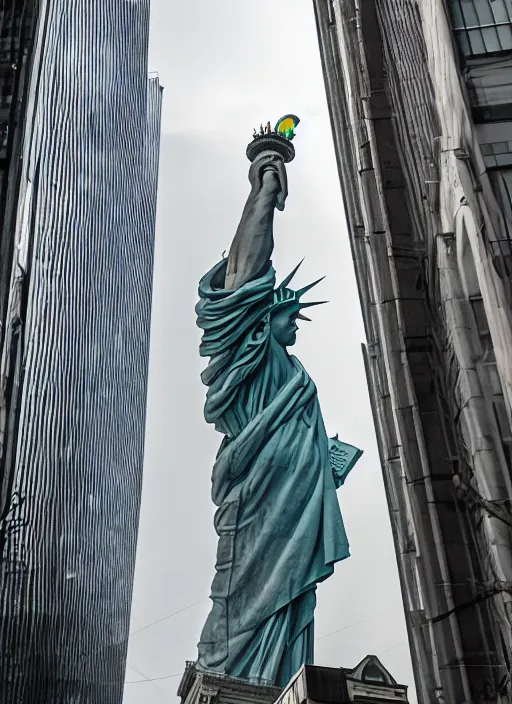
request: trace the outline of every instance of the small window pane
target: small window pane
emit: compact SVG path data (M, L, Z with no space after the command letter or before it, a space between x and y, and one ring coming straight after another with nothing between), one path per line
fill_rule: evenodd
M512 441L512 434L506 411L505 403L503 398L494 399L494 406L496 417L500 431L502 442L509 443Z
M512 28L509 26L498 26L497 29L499 40L503 50L508 50L512 49Z
M510 20L510 15L507 9L503 0L495 0L492 3L492 8L494 19L496 23L505 22Z
M512 154L510 153L505 153L507 154L496 155L495 159L496 157L497 166L501 167L508 166L512 165Z
M510 239L512 239L512 168L505 168L504 170L494 171L490 172L492 186L495 195L501 208L507 233Z
M501 51L502 47L495 27L485 28L481 30L483 39L487 53L491 53Z
M490 4L485 0L482 3L482 0L475 0L475 8L477 16L477 21L474 23L481 26L484 25L491 24L491 25L495 23L494 17L491 8Z
M462 0L462 10L464 18L464 26L469 27L479 26L479 22L475 7L472 0Z
M508 20L506 9L502 1L503 0L491 0L492 2L491 9L493 17L493 23L499 23Z
M499 396L503 394L503 391L501 383L496 364L490 364L485 366L486 367L490 384L491 392L493 396Z
M478 329L480 335L485 335L489 332L489 328L487 318L485 311L484 304L482 298L471 298L471 303L476 320Z
M449 0L453 27L456 32L457 38L465 55L479 55L512 50L512 0Z
M458 34L458 37L462 51L465 56L470 56L472 52L471 53L471 49L467 32L463 31Z
M468 33L471 49L471 54L482 54L486 53L486 49L483 40L482 34L480 29L468 31Z
M454 28L461 28L465 26L461 9L460 4L457 0L451 5L453 24Z
M492 144L492 149L494 154L500 154L504 153L508 151L508 142L496 142Z
M487 342L486 347L483 358L484 365L496 365L496 361L494 349L492 346L492 342L490 338L486 338Z

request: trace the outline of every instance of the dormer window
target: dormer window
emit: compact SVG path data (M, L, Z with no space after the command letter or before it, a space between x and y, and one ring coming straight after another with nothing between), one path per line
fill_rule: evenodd
M384 673L378 666L375 662L369 662L364 668L362 674L362 679L364 682L385 684L387 683L387 679Z

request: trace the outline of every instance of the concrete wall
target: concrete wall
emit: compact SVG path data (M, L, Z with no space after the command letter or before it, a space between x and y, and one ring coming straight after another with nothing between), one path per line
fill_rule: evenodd
M510 388L512 319L507 222L496 198L481 149L482 127L474 124L469 91L463 80L447 11L441 0L314 0L334 138L367 335L365 357L393 528L419 699L423 702L506 702L510 693L510 677L512 562Z

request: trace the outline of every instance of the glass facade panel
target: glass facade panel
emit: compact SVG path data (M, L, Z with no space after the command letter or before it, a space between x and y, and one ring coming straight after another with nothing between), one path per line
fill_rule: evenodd
M499 169L499 167L503 167L512 166L512 154L508 153L510 154L502 154L496 155L496 165Z
M477 126L477 134L483 159L487 168L491 170L502 169L506 172L509 172L512 165L512 121L504 121L499 123L495 122ZM499 193L496 193L501 206L503 207ZM494 179L491 175L491 181Z
M510 41L512 30L510 26L503 25L499 25L497 28L497 32L499 40L502 46L506 46Z
M504 216L506 220L510 223L510 227L509 236L512 236L512 169L506 169L493 172L491 179L493 186Z
M491 10L491 6L485 2L476 2L475 6L476 14L477 18L475 24L480 26L491 25L495 23L495 19Z
M487 53L484 41L484 37L480 29L476 29L474 30L468 30L467 35L469 40L470 50L472 54L482 54Z
M495 397L500 397L503 401L503 392L499 375L497 369L496 363L489 363L485 365L487 371L489 382L490 390L494 398Z
M465 71L465 76L468 87L475 122L480 125L491 122L495 123L512 122L512 51L506 56L495 56L485 55L475 58L468 59L468 64ZM498 137L483 140L485 143L503 141Z
M496 154L502 154L507 152L508 150L508 142L496 142L492 144L493 148L493 152Z
M481 150L484 161L487 168L496 168L512 166L512 142L494 142L480 145Z
M512 51L512 0L448 0L452 18L453 26L463 53L468 57Z

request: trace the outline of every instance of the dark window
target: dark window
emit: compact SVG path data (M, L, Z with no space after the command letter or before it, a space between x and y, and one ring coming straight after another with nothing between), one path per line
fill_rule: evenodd
M490 123L482 125L478 125L476 129L483 159L488 171L488 175L501 212L497 229L498 242L493 242L494 257L506 258L505 267L499 267L502 276L506 278L512 276L512 270L508 268L511 260L512 250L512 120L498 123ZM512 64L510 70L511 98L512 96Z
M479 334L482 339L486 338L489 334L489 330L488 321L485 310L483 300L481 295L473 295L475 296L470 296L470 300L476 320Z
M486 55L512 51L512 0L448 0L452 18L453 28L457 36L462 51L466 57Z
M512 447L512 433L508 419L506 407L504 398L502 397L495 397L494 402L494 407L497 421L502 437L503 443Z
M489 174L494 193L500 206L502 213L506 236L509 242L512 241L512 168L507 168L500 170L493 170ZM504 250L503 254L507 254ZM508 256L511 256L509 251Z
M375 663L371 662L364 667L362 674L362 680L366 682L382 683L386 684L386 679L385 675L379 667Z
M329 0L328 3L328 20L330 25L335 25L336 23L336 19L334 7L333 0Z
M481 150L485 163L488 168L499 168L507 166L512 166L512 141L506 142L496 142L484 144L481 145Z

